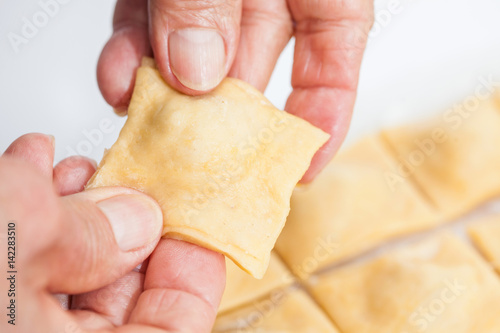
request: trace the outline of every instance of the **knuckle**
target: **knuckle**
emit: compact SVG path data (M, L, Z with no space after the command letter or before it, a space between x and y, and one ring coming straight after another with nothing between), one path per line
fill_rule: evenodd
M237 15L241 7L241 2L238 0L190 0L176 1L168 0L166 1L156 1L154 4L156 9L169 16L175 16L184 18L187 16L192 16L193 18L200 19L224 17L233 17Z
M334 21L338 22L343 21L359 21L368 22L373 20L373 0L359 0L355 1L349 0L291 0L290 8L295 20L300 21L304 20L319 21Z
M282 0L274 1L261 0L257 1L247 2L243 3L242 16L242 25L255 26L263 24L275 26L273 28L281 31L290 36L293 32L293 23L290 14L288 10L286 1Z

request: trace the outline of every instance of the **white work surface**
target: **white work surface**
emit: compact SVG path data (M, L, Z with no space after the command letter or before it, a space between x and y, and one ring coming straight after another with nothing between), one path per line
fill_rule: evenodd
M348 141L384 127L423 118L440 112L474 92L482 77L486 79L492 75L494 81L500 81L500 0L392 0L398 9L389 11L391 1L376 1L376 20L363 63L358 98ZM99 161L104 149L115 141L124 119L114 115L101 96L96 83L95 68L100 51L111 33L111 20L115 0L86 1L69 0L31 39L16 52L9 41L9 33L21 34L24 17L30 20L41 10L38 0L11 1L0 0L0 151L4 150L16 137L29 132L49 133L56 137L56 161L78 151ZM291 89L290 84L293 45L289 44L281 57L266 94L275 105L282 108ZM112 121L112 131L99 131L100 123ZM86 133L95 133L91 141L86 137Z

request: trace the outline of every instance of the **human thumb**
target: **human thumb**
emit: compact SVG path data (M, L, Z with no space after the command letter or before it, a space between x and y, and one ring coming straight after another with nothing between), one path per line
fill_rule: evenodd
M146 195L131 189L114 187L94 189L65 197L59 197L54 193L55 198L51 199L45 190L45 201L51 202L51 207L46 210L42 208L37 210L29 207L30 203L24 203L24 211L32 211L34 216L13 216L24 229L32 229L25 232L24 247L31 250L25 266L29 272L28 275L45 282L45 288L52 293L76 294L98 289L115 281L133 269L150 255L158 243L161 233L163 222L161 210L156 202ZM31 193L42 192L31 187ZM29 218L33 221L22 221Z
M155 247L161 235L162 225L162 213L157 203L149 197L133 190L122 188L100 188L61 198L61 218L65 222L60 222L61 230L61 236L57 241L57 245L48 254L45 260L64 264L55 269L49 279L50 283L49 291L59 293L80 293L95 289L113 282L131 270L148 257Z
M210 2L202 1L176 0L151 0L150 4L151 30L151 42L160 72L168 83L184 93L193 94L199 94L215 88L227 74L235 56L240 32L241 6L241 0L222 0Z

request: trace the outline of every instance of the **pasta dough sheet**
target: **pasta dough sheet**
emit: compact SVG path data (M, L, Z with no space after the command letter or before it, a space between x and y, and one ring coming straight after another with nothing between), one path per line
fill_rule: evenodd
M271 257L269 267L264 276L261 280L256 279L243 272L242 270L230 261L226 259L226 287L219 309L219 313L223 313L229 310L251 302L270 293L271 291L280 289L290 285L294 282L294 278L292 274L282 262L276 254L271 253Z
M369 262L348 266L320 277L316 283L311 283L311 290L318 302L322 305L344 333L366 333L395 332L415 333L419 332L434 333L452 332L457 333L468 333L472 332L491 333L497 332L500 325L500 317L495 309L500 309L500 280L488 266L472 248L454 236L441 234L414 245L400 249Z
M327 167L311 185L295 189L291 202L291 211L284 229L276 244L276 250L295 274L304 279L313 273L336 262L355 256L393 237L428 228L437 224L439 220L432 208L413 186L411 180L407 179L395 188L391 188L386 176L395 167L393 159L378 137L369 137L340 153Z
M486 200L500 194L500 157L499 153L500 141L500 113L498 102L493 97L482 101L472 99L444 112L442 117L420 125L411 125L384 131L383 136L394 150L401 164L396 176L403 177L410 177L415 180L445 217L449 219L457 217L469 211Z
M138 70L135 88L128 111L128 118L117 141L105 155L87 188L106 186L124 186L134 188L149 194L159 202L164 216L164 236L180 239L223 253L243 269L259 279L263 276L268 265L271 251L288 215L290 196L295 186L307 169L314 154L327 140L329 136L302 119L275 108L259 91L239 80L227 78L213 92L200 96L189 96L179 93L164 82L151 59L145 59L142 67Z
M494 266L500 274L500 215L488 216L484 221L478 221L478 223L469 227L468 232L473 241L476 246L490 263Z
M213 331L215 333L240 333L244 332L263 333L280 333L284 332L289 333L338 333L338 331L327 317L304 291L296 289L292 291L281 291L241 309L219 316L216 321Z

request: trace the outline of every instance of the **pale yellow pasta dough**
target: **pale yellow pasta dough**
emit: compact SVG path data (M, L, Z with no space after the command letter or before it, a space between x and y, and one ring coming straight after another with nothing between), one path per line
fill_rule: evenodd
M481 252L486 258L496 269L500 274L500 215L494 215L488 217L483 220L476 223L469 227L468 232L474 243Z
M246 271L258 278L262 277L268 265L271 250L283 226L289 210L289 201L293 189L307 169L314 154L328 139L328 135L305 121L274 107L259 91L239 80L227 78L211 93L194 97L181 94L166 84L151 60L147 59L138 71L135 88L128 111L128 118L117 141L105 155L97 171L88 184L88 188L104 186L127 186L147 193L158 201L164 214L164 235L194 243L225 254Z
M393 160L378 137L369 137L340 153L317 178L311 185L296 189L291 200L291 211L284 229L276 244L276 250L292 270L300 277L304 279L316 271L331 264L356 255L373 247L390 238L436 225L437 219L430 206L413 186L411 180L406 180L395 188L391 188L386 178L386 173L390 172L394 166Z
M269 296L241 309L218 316L213 331L215 333L327 333L339 333L327 317L307 294L301 290L294 290L292 291L283 291Z
M282 262L276 254L271 253L271 257L269 267L262 279L256 279L243 272L241 269L229 260L226 260L226 286L219 309L219 314L229 310L251 302L251 301L269 294L271 291L283 288L293 283L294 279L292 274Z
M500 111L494 98L481 101L473 98L465 99L464 105L458 105L446 111L437 119L418 125L413 124L390 130L384 131L383 135L394 150L401 165L396 175L405 177L409 176L416 181L422 189L446 217L451 219L463 214L488 199L500 194ZM396 176L393 181L397 183Z
M351 265L321 276L315 283L311 283L311 292L333 319L343 333L442 333L446 332L461 333L479 332L484 333L499 333L500 321L500 281L490 268L472 248L453 236L441 235L412 246L396 250L377 259L364 263Z

